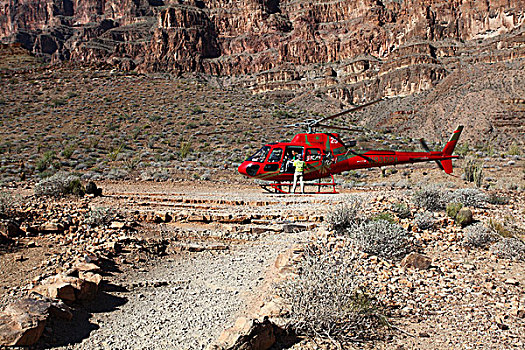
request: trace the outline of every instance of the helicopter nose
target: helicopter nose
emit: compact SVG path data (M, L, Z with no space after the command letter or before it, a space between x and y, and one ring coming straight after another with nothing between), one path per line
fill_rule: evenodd
M248 162L243 162L238 168L238 172L243 175L247 175L246 171L247 163Z
M239 173L240 173L247 176L252 177L256 175L260 167L260 165L249 162L243 162L238 168Z

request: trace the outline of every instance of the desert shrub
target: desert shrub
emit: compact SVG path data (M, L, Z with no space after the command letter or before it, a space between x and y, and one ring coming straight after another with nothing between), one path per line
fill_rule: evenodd
M417 213L415 214L414 219L415 222L420 229L429 229L433 227L435 222L434 214L428 211L423 211L425 212Z
M440 188L436 186L430 186L416 191L413 196L413 201L415 205L419 208L423 208L432 211L444 210L445 206L448 201L448 196L447 192Z
M183 160L190 154L192 149L192 145L191 141L183 142L185 141L181 142L179 149L179 153L181 160Z
M35 194L39 196L46 195L51 196L58 197L70 194L81 196L84 195L84 188L79 177L66 172L59 172L41 181L35 185Z
M165 181L170 180L171 176L168 169L160 168L162 169L147 169L140 174L141 180L146 181Z
M369 221L364 222L352 229L347 229L349 236L361 251L385 258L394 259L401 258L412 250L411 237L407 230L396 224L383 220Z
M509 198L504 196L501 196L495 193L492 193L488 195L487 200L488 203L496 205L505 205L509 203Z
M510 238L525 234L525 230L521 227L517 225L513 217L507 216L503 222L493 219L489 219L488 224L489 227L501 236L506 238Z
M54 151L46 151L42 156L35 164L35 168L38 172L42 172L48 168L51 164L54 159L55 159L56 155Z
M501 258L516 260L525 260L525 243L519 239L515 238L504 238L497 242L490 247L490 251L497 256Z
M108 224L114 220L117 214L114 209L108 208L95 208L86 213L85 216L84 223L93 226L102 226Z
M128 177L129 176L129 172L127 170L120 168L111 168L106 175L105 175L107 179L114 180L124 179Z
M2 191L0 193L0 218L4 217L8 217L15 211L15 207L17 204L17 198L8 192Z
M452 192L449 196L449 202L461 203L465 206L474 207L478 208L483 206L488 200L488 196L480 190L471 188L467 188L463 189L459 189Z
M290 304L290 311L288 315L289 326L298 334L313 337L329 338L338 342L343 343L356 339L370 337L373 333L382 323L383 318L379 314L375 302L361 288L363 279L356 268L358 261L356 255L346 250L334 251L312 245L306 247L302 258L298 263L297 276L280 283L276 289L278 294Z
M459 211L463 208L463 204L462 203L450 202L452 203L448 203L446 209L447 216L453 219L455 219Z
M476 186L479 187L482 185L484 176L483 173L483 162L480 162L473 159L469 159L466 164L464 168L464 172L465 178L466 181L475 183Z
M358 225L361 221L360 210L362 202L360 198L356 197L349 197L347 201L343 204L337 206L328 212L325 219L329 230L333 230L339 234L344 234L346 229L353 226Z
M462 241L462 245L467 247L484 248L497 241L498 237L496 233L492 230L481 223L478 223L473 225L469 226L465 229L464 236Z
M391 208L392 211L401 219L405 219L410 217L411 216L411 212L410 209L407 204L403 203L395 203Z
M522 153L522 151L520 147L517 143L518 142L514 141L513 142L509 147L507 154L512 155L521 155Z
M395 221L391 213L385 211L385 212L378 213L370 217L369 221L377 221L382 220L387 221L391 223L395 223Z

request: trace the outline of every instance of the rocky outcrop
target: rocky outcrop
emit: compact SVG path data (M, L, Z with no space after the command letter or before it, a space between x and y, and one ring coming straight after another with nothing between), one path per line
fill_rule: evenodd
M200 72L222 77L228 83L251 89L255 93L278 93L293 97L313 91L308 100L314 95L337 100L344 105L360 103L380 97L402 97L430 90L463 67L483 63L511 62L525 57L524 25L525 2L516 0L475 1L469 0L407 0L403 1L383 0L321 0L240 0L235 2L222 0L2 0L0 7L0 39L4 42L19 42L35 54L54 61L69 60L79 62L103 64L123 70L189 72ZM495 113L490 122L483 123L506 129L522 116L522 112L505 109Z

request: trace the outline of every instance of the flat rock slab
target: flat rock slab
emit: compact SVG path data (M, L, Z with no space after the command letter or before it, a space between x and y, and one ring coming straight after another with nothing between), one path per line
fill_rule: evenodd
M7 346L30 346L35 344L41 336L46 323L50 306L49 302L42 301L34 299L26 298L8 305L4 311L0 315L0 347Z

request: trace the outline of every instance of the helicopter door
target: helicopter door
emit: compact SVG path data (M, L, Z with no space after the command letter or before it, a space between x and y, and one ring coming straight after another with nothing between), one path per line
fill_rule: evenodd
M267 162L272 164L266 164L264 168L264 171L269 171L267 172L275 171L279 170L279 164L282 158L283 153L283 149L281 148L274 148L270 154Z
M287 146L285 152L284 157L282 163L281 172L284 173L288 173L293 174L295 170L295 168L293 165L294 155L303 155L303 147L297 146Z

